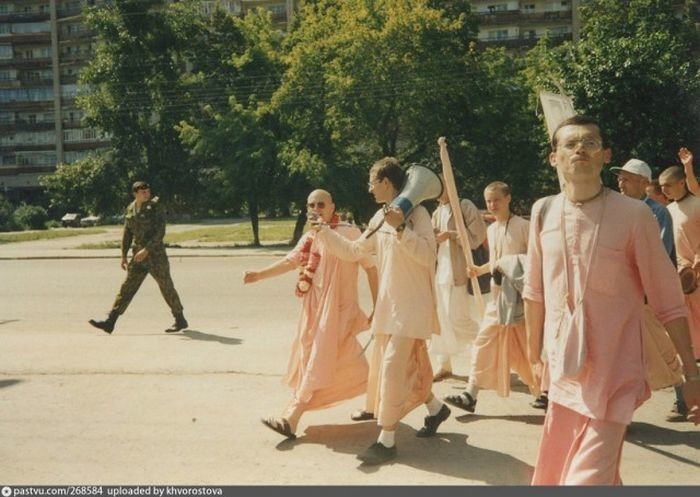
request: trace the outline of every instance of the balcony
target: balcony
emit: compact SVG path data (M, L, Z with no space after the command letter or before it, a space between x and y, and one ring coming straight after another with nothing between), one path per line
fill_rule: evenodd
M65 8L57 10L57 17L59 20L68 18L73 17L80 16L82 12L83 8L82 6L74 6L76 7Z
M4 111L53 111L53 100L36 101L19 100L21 101L16 101L0 102L0 105Z
M67 53L59 55L60 63L68 63L75 62L84 61L88 60L91 56L91 52L81 52L77 53Z
M79 151L94 150L103 149L109 147L110 143L108 139L103 139L99 140L82 142L65 142L64 140L63 147L65 152L72 151Z
M76 32L64 32L60 33L59 43L78 40L91 38L93 36L92 32L86 29L81 30Z
M42 131L54 129L55 125L56 124L52 121L32 122L25 120L16 120L10 123L0 123L0 132L30 131Z
M50 13L46 12L15 12L11 13L0 14L0 22L35 22L50 21Z
M528 48L533 47L542 36L537 37L526 35L519 35L517 36L513 36L489 39L480 39L477 41L485 46L501 46L509 49ZM561 43L572 40L572 33L565 33L563 34L549 34L549 39L557 43Z
M50 57L33 58L29 59L14 57L16 58L4 59L0 59L0 67L11 67L24 69L27 68L42 68L51 67L52 62Z
M551 22L572 21L572 10L563 11L541 12L523 12L519 10L512 10L499 12L478 13L479 23L484 26L505 25L540 24L546 24Z
M0 151L5 153L9 152L26 151L38 152L39 151L54 151L56 146L54 142L49 144L0 144Z
M11 33L4 36L3 40L12 42L14 45L39 43L50 44L50 39L51 35L50 31L41 31L43 32L21 33Z

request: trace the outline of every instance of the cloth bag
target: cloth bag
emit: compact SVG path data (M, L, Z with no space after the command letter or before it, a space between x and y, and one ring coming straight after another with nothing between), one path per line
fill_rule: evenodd
M575 379L580 375L586 360L587 350L585 328L586 323L583 303L579 302L572 312L566 304L561 312L561 316L554 340L554 350L550 357L550 373L552 380L567 379Z

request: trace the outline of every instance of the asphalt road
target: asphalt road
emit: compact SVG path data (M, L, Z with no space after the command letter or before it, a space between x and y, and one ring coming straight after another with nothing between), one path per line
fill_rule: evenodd
M243 270L269 264L275 259L263 252L241 252L235 257L194 257L205 254L171 251L171 270L191 327L181 334L163 333L173 320L153 281L149 277L111 336L89 327L87 319L105 317L123 277L116 258L89 259L21 259L23 250L0 246L0 484L182 484L277 485L526 485L532 473L543 415L529 406L530 397L519 387L508 400L484 391L476 416L453 412L434 439L415 438L426 410L418 408L403 420L397 435L399 458L392 464L374 469L360 466L354 456L374 441L377 431L373 422L353 423L348 414L363 403L361 397L330 409L308 413L302 419L296 441L285 441L259 423L262 416L280 413L290 398L290 391L281 382L299 311L292 274L244 287L241 280ZM659 391L638 411L624 446L622 476L627 485L700 485L700 432L689 423L671 424L662 420L673 401L672 390ZM438 397L459 390L464 383L457 379L435 384ZM467 352L456 361L456 372L465 373L469 358ZM368 293L363 284L363 303L368 304Z

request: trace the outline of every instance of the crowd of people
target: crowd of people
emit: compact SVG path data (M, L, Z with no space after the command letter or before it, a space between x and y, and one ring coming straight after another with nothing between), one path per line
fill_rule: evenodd
M621 485L619 468L625 432L635 409L650 397L652 389L676 386L676 399L669 420L700 423L700 290L696 290L700 264L700 186L693 173L693 154L683 147L678 154L682 167L670 166L654 181L649 165L635 157L611 171L617 175L619 193L603 186L601 172L612 156L605 130L591 117L577 115L562 122L552 134L549 162L557 171L562 192L536 201L528 220L511 212L511 189L499 180L484 188L484 199L492 222L488 227L472 200L449 201L446 187L432 216L421 204L406 212L394 203L406 181L406 171L396 158L383 158L370 167L368 188L379 207L364 233L337 214L331 193L317 188L306 199L310 228L287 256L262 269L244 272L243 281L248 284L297 270L296 294L301 300L301 311L285 378L294 393L281 415L263 418L263 425L289 439L295 438L301 416L308 410L322 409L365 393L365 405L350 415L354 421L377 420L378 438L357 457L366 465L384 464L398 457L395 433L402 418L422 403L427 412L417 437L432 437L451 414L450 406L473 414L483 389L509 396L512 373L516 373L534 397L533 406L547 410L532 483L536 485ZM134 201L127 210L121 264L128 274L107 320L89 322L109 334L148 272L156 278L176 320L169 333L187 328L182 306L174 288L162 242L164 224L157 201L144 182L135 183ZM453 357L466 351L458 338L473 335L467 384L462 392L440 399L433 394L433 383L452 376ZM367 278L374 309L368 314L359 306L358 277L360 266ZM480 277L491 277L484 313L475 301ZM369 328L374 340L368 361L356 335ZM488 247L488 262L466 255ZM434 374L430 354L434 356L439 368ZM465 222L462 237L456 219ZM130 247L135 257L126 261Z

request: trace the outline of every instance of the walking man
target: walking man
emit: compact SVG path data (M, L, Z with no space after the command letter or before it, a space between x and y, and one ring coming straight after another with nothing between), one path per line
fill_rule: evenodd
M370 221L368 230L358 240L350 241L340 236L327 226L319 226L317 235L331 253L344 260L360 260L368 254L376 254L379 276L378 294L371 328L375 339L370 367L365 416L354 416L354 419L370 419L375 416L381 430L376 442L357 458L369 465L386 463L396 457L395 433L401 419L420 404L425 403L428 411L423 427L415 434L419 437L434 436L440 424L450 416L450 409L432 394L432 370L426 344L432 333L439 332L433 288L436 258L436 244L429 214L423 206L417 205L405 220L400 208L379 209ZM370 170L368 187L378 204L390 204L398 195L404 185L405 173L396 158L388 157L377 161Z
M163 240L165 233L165 216L158 197L151 197L150 185L143 181L136 181L131 188L135 200L127 207L121 245L121 267L128 272L106 321L90 320L89 324L111 334L114 329L116 320L125 311L147 275L151 274L158 284L159 288L175 319L174 324L164 331L170 333L186 329L188 325L183 313L183 307L170 275L170 267ZM127 262L127 256L130 248L133 248L133 258Z
M657 223L647 205L602 187L600 173L612 156L605 133L594 119L584 116L574 116L562 122L553 133L549 160L562 179L562 193L540 200L533 207L524 292L529 357L536 370L543 368L540 355L544 346L550 378L549 403L532 483L536 485L606 485L621 484L619 469L625 432L635 409L651 395L644 366L642 331L644 297L667 330L683 362L684 395L690 409L689 418L697 424L700 420L700 375L693 356L686 309L677 274L660 240Z
M440 334L432 337L430 341L429 352L437 356L439 366L433 381L440 381L451 376L452 372L451 357L460 353L464 349L459 340L467 334L470 338L478 333L479 319L474 296L469 294L467 288L468 278L464 253L460 247L461 243L457 234L455 222L447 193L447 189L443 188L443 192L439 199L439 204L432 216L432 222L438 244L436 278L436 297L437 311L440 324ZM469 199L460 199L460 206L468 238L469 247L478 247L484 242L486 235L486 226L477 207Z
M369 328L369 319L358 304L358 263L340 260L329 252L314 231L310 230L303 235L295 247L286 257L259 271L245 271L244 284L253 283L298 269L300 274L294 291L303 304L295 338L292 346L285 382L294 390L293 399L280 417L269 417L261 420L267 427L291 439L296 438L295 434L299 420L304 412L329 407L339 402L366 393L368 365L357 337L358 333ZM355 226L340 221L330 194L326 190L316 189L307 197L308 218L328 226L344 238L351 240L357 239L361 233ZM359 261L366 273L372 297L376 302L377 288L377 273L373 257L367 256Z

